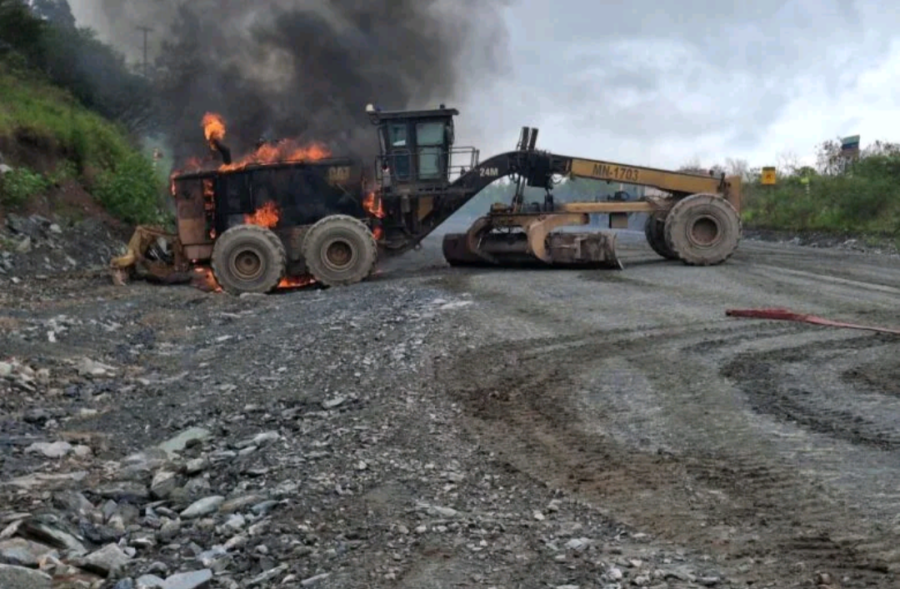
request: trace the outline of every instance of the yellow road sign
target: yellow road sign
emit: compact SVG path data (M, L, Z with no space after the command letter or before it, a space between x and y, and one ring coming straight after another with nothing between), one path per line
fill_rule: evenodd
M772 185L776 184L776 167L763 167L761 175L761 183L764 185Z

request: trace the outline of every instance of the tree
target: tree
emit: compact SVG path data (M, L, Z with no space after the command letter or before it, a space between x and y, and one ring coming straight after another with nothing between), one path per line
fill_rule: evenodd
M32 9L37 16L57 26L72 29L76 28L76 21L69 4L67 0L31 0L31 5Z
M695 156L693 158L678 168L677 171L684 172L706 174L707 170L703 168L699 157Z
M54 83L66 88L86 106L106 117L121 122L132 134L150 133L155 130L156 116L156 101L151 82L131 71L123 56L97 38L93 30L86 28L74 28L52 25L44 32L43 43L45 48L42 68Z
M776 165L779 175L788 176L795 175L800 165L800 160L796 153L787 149L779 154L776 159Z
M32 61L40 59L43 48L41 41L45 31L45 23L34 16L26 3L22 0L0 0L0 54L16 53L27 60Z
M742 180L747 181L751 180L749 163L744 159L726 158L725 168L726 168L728 175L741 177Z

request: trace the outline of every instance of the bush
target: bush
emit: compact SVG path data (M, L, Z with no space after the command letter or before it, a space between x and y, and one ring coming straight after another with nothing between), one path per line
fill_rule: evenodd
M94 193L98 200L110 213L127 222L138 224L156 223L160 221L159 200L162 187L154 170L151 161L138 152L132 152L118 160L114 170L103 170L98 175Z
M55 183L67 178L78 178L112 214L128 222L138 223L156 221L158 196L163 187L160 178L154 171L151 162L132 146L124 130L80 105L71 95L47 83L11 72L0 63L0 135L13 139L26 135L39 140L59 158L60 163L50 180Z
M19 206L24 204L32 197L45 191L51 186L51 182L41 174L25 168L17 168L12 171L2 175L0 182L0 203L12 206Z
M877 143L853 162L844 162L840 155L840 146L834 142L826 142L820 148L818 170L808 168L784 173L779 177L777 186L762 186L756 180L745 185L743 216L748 227L794 231L811 231L839 234L873 235L900 238L900 151L890 144ZM800 181L802 177L808 178L808 185Z

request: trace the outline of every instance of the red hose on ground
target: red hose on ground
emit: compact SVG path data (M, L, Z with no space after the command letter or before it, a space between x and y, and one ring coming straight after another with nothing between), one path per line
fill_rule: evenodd
M774 308L767 309L726 310L726 316L733 317L755 318L764 319L781 320L803 322L825 326L872 331L882 333L900 335L900 329L860 325L834 321L812 315L796 313L786 309Z

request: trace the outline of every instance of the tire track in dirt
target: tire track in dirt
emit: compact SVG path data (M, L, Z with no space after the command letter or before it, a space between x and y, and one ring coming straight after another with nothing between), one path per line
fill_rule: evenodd
M711 551L734 563L750 563L748 579L781 587L800 586L819 570L846 577L843 587L895 587L898 537L881 516L900 507L900 502L871 488L855 498L835 481L841 474L841 459L828 455L837 448L847 456L863 457L849 468L871 478L873 469L885 467L885 458L896 458L894 443L900 439L871 413L873 404L854 404L848 395L816 412L814 403L803 405L807 419L798 421L799 410L784 412L786 395L776 385L790 367L814 365L836 354L874 353L892 342L864 336L821 342L815 327L743 324L721 329L621 333L599 332L577 341L565 337L504 344L502 353L490 347L469 352L439 370L438 378L467 409L472 430L518 468L539 479L583 495L616 518L674 542ZM867 437L843 435L868 422ZM889 479L900 483L896 466ZM850 407L842 412L835 409L841 402ZM810 333L805 344L796 334ZM760 362L771 363L768 373ZM783 345L787 335L794 345Z

